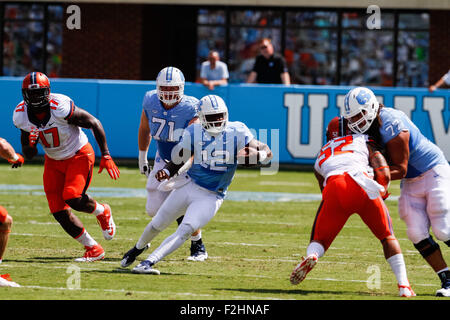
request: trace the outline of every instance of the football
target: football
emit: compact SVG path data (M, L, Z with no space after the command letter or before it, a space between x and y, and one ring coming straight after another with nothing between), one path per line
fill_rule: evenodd
M237 160L238 164L248 167L254 166L258 164L258 151L256 148L250 147L245 147L239 151L237 155Z

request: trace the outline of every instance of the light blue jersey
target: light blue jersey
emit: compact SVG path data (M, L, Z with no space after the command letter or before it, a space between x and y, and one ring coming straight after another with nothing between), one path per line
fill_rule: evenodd
M406 178L413 178L418 176L439 164L446 164L447 161L442 151L436 145L426 138L409 118L402 111L387 107L383 107L380 111L380 116L382 124L380 130L383 145L384 145L394 138L401 132L405 130L410 132L409 145L409 158Z
M217 193L220 197L224 197L228 187L231 183L237 167L237 155L238 151L245 147L254 137L246 125L241 122L228 122L223 132L216 137L209 135L199 123L192 124L186 129L180 142L180 147L194 155L193 166L186 172L192 180L198 185L204 188Z
M184 95L181 101L174 107L168 110L165 109L159 99L156 90L148 91L144 97L143 104L143 109L148 119L152 138L157 141L157 147L160 157L169 161L171 160L171 152L173 148L178 142L184 130L192 119L197 116L197 111L196 106L199 100L194 97Z

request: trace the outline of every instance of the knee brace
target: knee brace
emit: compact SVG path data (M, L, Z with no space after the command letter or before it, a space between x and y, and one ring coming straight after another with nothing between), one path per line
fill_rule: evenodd
M91 212L95 210L95 206L93 209L88 207L89 202L91 198L86 194L83 194L82 196L78 198L74 198L66 200L65 199L65 203L71 207L73 209L77 211L84 212Z
M424 258L428 257L440 248L438 244L433 240L432 236L429 236L429 237L421 241L416 244L414 244L414 246Z

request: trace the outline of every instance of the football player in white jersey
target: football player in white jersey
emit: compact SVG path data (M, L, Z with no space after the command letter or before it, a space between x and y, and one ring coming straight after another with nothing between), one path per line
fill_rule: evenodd
M375 138L380 145L387 151L392 180L401 180L401 194L399 200L399 216L406 224L408 237L422 256L437 274L441 281L441 288L436 291L437 296L450 297L450 272L443 257L439 246L433 239L430 233L430 226L437 239L450 246L450 166L442 151L436 145L426 138L409 118L402 111L386 107L379 103L371 90L363 87L358 87L349 91L344 100L344 116L348 121L349 128L356 133L366 133Z
M147 195L146 212L150 217L154 217L159 208L171 192L160 188L160 182L156 180L155 175L170 160L172 149L180 139L182 131L190 124L198 120L196 106L198 99L184 94L185 79L183 73L177 68L169 66L162 69L156 78L157 89L146 93L143 102L143 107L138 134L139 156L139 164L140 172L148 176L146 187ZM191 237L190 255L187 260L194 261L205 261L208 256L202 237L201 230L196 230ZM150 172L147 156L148 150L151 140L156 140L157 150L153 168ZM124 255L132 256L143 252L134 249ZM182 221L183 216L177 220L178 225Z
M14 125L21 130L21 141L23 153L26 159L32 159L37 153L37 142L41 143L45 154L45 158L43 179L44 189L50 210L54 217L65 231L85 247L85 255L74 260L80 262L94 261L103 259L105 254L104 250L88 233L81 222L71 209L94 214L102 230L103 235L106 240L110 240L114 237L116 230L109 204L100 204L86 193L91 181L95 159L94 151L85 134L81 128L91 129L101 151L101 157L99 173L106 169L112 179L118 179L120 173L109 153L104 130L100 121L86 111L76 106L72 100L67 96L50 92L50 82L46 75L40 72L31 72L24 79L22 85L22 94L24 99L14 110L13 119Z
M200 123L194 123L187 127L178 145L173 149L172 160L156 173L156 179L170 185L171 180L188 161L192 161L192 165L183 179L170 194L153 219L147 226L135 246L138 250L143 248L172 222L183 214L183 221L172 235L166 238L159 247L150 254L147 258L131 270L135 273L150 274L160 274L152 266L181 246L193 231L204 226L215 216L221 205L236 170L238 156L245 159L255 155L255 165L257 160L265 163L271 160L272 154L268 146L256 140L246 125L241 122L229 122L227 105L218 95L207 95L200 100L198 112ZM122 267L130 265L134 260L125 259L121 263Z
M357 213L372 232L380 241L385 257L397 279L400 296L405 297L415 296L407 277L405 264L399 243L394 234L388 210L383 201L382 196L386 194L389 183L390 175L386 161L380 152L373 148L369 143L368 136L360 134L339 136L336 132L329 132L335 128L333 121L327 128L327 137L334 137L323 146L315 162L314 171L319 183L322 194L322 200L315 218L311 234L311 241L306 250L307 255L296 267L290 277L291 284L297 284L304 280L306 276L328 249L348 219L353 213Z

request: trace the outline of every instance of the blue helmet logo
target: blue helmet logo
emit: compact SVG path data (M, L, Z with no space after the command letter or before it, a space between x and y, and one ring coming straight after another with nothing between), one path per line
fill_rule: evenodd
M356 97L357 102L361 105L364 105L370 100L371 96L369 92L364 90L360 90L360 91Z

